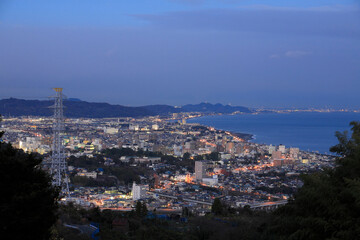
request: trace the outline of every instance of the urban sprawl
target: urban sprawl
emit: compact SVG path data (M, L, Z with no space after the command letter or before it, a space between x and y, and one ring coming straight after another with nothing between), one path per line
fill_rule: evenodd
M168 117L124 118L102 119L65 119L64 146L67 154L70 197L64 197L62 201L75 203L87 207L125 211L133 210L138 200L145 203L148 209L155 212L168 214L181 213L185 209L195 215L204 215L211 210L211 206L215 198L219 198L230 207L237 208L247 206L253 209L271 209L284 204L301 185L300 174L318 171L327 168L334 167L335 156L303 151L298 148L288 148L283 145L275 146L252 143L246 135L220 130L194 123L187 123L186 119L200 116L200 113L178 113ZM44 158L44 169L48 168L52 141L52 118L36 117L3 118L1 129L6 132L2 141L11 142L14 146L28 152L36 152Z

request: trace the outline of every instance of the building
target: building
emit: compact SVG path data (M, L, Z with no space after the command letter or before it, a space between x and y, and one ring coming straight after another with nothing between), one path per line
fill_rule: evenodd
M206 163L202 161L195 161L195 180L202 180L206 175Z
M284 154L286 151L285 145L280 144L278 147L278 151L279 151Z
M213 186L217 184L218 184L218 177L217 175L213 175L213 177L208 178L204 178L202 179L203 183L207 184L208 185Z
M276 151L276 147L272 145L270 145L269 144L268 149L269 154L271 154Z
M118 133L118 129L116 128L106 127L108 128L104 128L104 133L109 134L117 134Z
M225 146L225 151L228 153L233 153L234 151L234 143L232 142L227 142Z
M296 159L298 159L299 153L299 148L290 148L289 153L290 151L290 157Z
M139 131L139 125L134 125L132 123L129 127L129 130L135 131Z
M40 147L41 143L39 138L33 137L26 137L26 140L24 141L20 141L19 144L19 148L25 151L26 152L33 152L37 150Z
M94 171L90 172L85 171L81 172L80 172L75 175L85 177L96 179L97 177L97 173Z
M180 145L174 145L173 147L174 155L177 156L181 157L183 155L182 152L182 146Z
M282 152L280 151L274 151L272 154L272 160L277 160L282 159Z
M133 200L137 200L146 198L146 194L148 190L148 185L137 185L134 181L133 183L132 192L132 196Z

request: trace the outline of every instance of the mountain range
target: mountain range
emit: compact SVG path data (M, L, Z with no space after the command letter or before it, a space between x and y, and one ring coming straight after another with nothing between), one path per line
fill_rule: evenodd
M150 105L137 107L133 107L118 105L114 105L106 103L98 103L88 102L77 99L71 99L64 100L64 104L65 108L64 113L66 117L77 118L101 118L124 117L139 117L160 115L163 116L174 113L187 112L216 113L228 114L236 112L245 113L250 113L253 111L247 107L239 106L234 106L218 104L203 103L197 104L190 104L179 107L176 107L168 105ZM0 114L4 116L50 116L54 113L50 107L55 103L49 100L28 100L12 98L0 100Z

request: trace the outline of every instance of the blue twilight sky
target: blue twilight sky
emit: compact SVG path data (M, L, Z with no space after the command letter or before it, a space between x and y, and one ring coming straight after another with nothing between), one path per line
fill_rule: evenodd
M50 0L0 0L0 98L13 97L31 99L41 99L53 94L51 87L63 87L66 95L88 101L105 102L127 105L167 104L180 105L205 101L209 102L256 107L298 106L303 107L360 107L360 1L349 0L208 0Z

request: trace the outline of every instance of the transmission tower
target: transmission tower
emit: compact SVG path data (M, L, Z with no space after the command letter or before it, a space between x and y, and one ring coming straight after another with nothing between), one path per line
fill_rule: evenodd
M67 171L67 166L63 142L64 121L63 110L63 99L62 88L54 88L57 94L53 97L55 100L55 104L50 108L54 108L54 112L53 133L52 154L51 159L51 166L50 170L53 177L53 185L60 187L63 195L69 196L69 191Z

